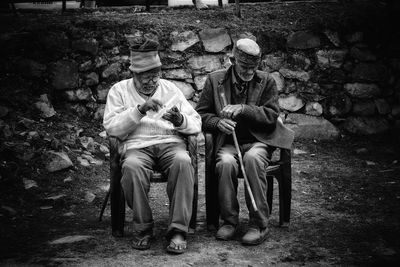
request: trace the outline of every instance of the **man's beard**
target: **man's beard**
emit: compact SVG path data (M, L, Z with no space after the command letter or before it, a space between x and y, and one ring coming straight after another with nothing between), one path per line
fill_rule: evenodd
M156 83L154 84L141 84L143 85L138 88L138 90L139 92L145 95L149 95L153 93L157 88L159 84L160 83Z

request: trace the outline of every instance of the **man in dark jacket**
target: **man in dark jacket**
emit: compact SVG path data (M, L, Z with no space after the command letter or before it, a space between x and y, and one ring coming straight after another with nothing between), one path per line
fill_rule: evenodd
M293 132L285 127L278 118L279 114L278 95L275 81L268 73L257 70L261 57L261 52L257 43L250 39L239 39L233 50L232 66L228 69L214 72L209 75L196 109L202 118L203 130L211 132L215 135L215 169L218 182L218 199L223 223L216 234L216 238L222 240L230 240L234 235L239 222L239 204L237 198L237 193L239 166L237 151L235 147L232 132L235 131L238 143L241 150L245 170L258 211L254 210L247 190L245 190L246 203L249 210L249 227L247 232L242 238L242 243L246 245L256 245L262 243L267 238L269 210L267 202L267 190L266 169L270 159L271 147L290 148L293 138Z

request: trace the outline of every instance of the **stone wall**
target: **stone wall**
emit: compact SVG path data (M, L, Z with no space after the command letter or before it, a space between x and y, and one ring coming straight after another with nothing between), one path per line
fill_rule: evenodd
M172 81L181 89L188 100L195 106L202 91L207 73L230 66L229 57L233 44L241 35L257 40L264 52L260 69L270 72L276 81L279 93L279 103L282 109L282 118L288 126L295 130L297 137L325 139L334 138L347 131L356 134L370 134L383 132L394 126L399 125L400 115L400 99L399 60L382 52L382 47L371 46L365 37L365 32L355 30L344 34L338 31L326 30L319 32L309 30L286 33L262 31L248 32L223 28L200 28L179 32L164 32L161 38L162 49L160 53L163 64L163 77ZM9 32L1 34L2 57L6 62L0 70L4 73L19 73L27 80L31 80L39 88L36 93L41 96L35 104L45 118L55 115L49 102L64 103L66 107L81 116L90 116L97 120L101 120L108 89L117 81L130 78L129 65L129 48L127 37L133 33L133 29L97 28L79 27L79 22L73 25L66 23L44 29L33 28L18 32Z

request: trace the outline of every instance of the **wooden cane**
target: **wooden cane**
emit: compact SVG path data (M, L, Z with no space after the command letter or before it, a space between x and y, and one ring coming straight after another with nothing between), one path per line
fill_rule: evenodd
M233 130L232 135L235 147L237 151L238 156L241 169L245 183L245 186L249 195L254 211L258 211L257 205L256 205L253 194L250 187L244 167L243 159L237 139L236 135L235 130ZM225 95L222 91L221 95L221 99L222 97L224 107L227 106L227 102L225 98Z

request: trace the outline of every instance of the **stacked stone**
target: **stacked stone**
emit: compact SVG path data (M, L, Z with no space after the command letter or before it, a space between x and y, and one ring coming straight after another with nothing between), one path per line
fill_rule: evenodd
M220 28L211 28L180 32L163 33L161 57L163 64L163 78L173 81L182 91L188 100L195 106L203 89L207 74L230 65L229 58L234 42L243 36L257 40L263 51L261 69L269 72L276 81L279 94L279 102L285 123L295 130L297 137L326 139L339 137L340 127L354 134L371 134L385 131L393 124L400 125L400 79L394 74L399 72L399 63L395 60L388 60L378 57L365 42L362 31L343 36L330 30L317 34L304 31L300 31L290 34L260 31L254 34ZM24 75L34 79L46 80L56 93L67 101L67 106L81 116L90 116L101 120L108 91L112 84L120 80L130 78L129 65L129 48L124 34L105 29L97 32L91 32L77 28L68 28L68 30L48 33L40 40L47 54L42 60L20 59L16 65L22 66Z

